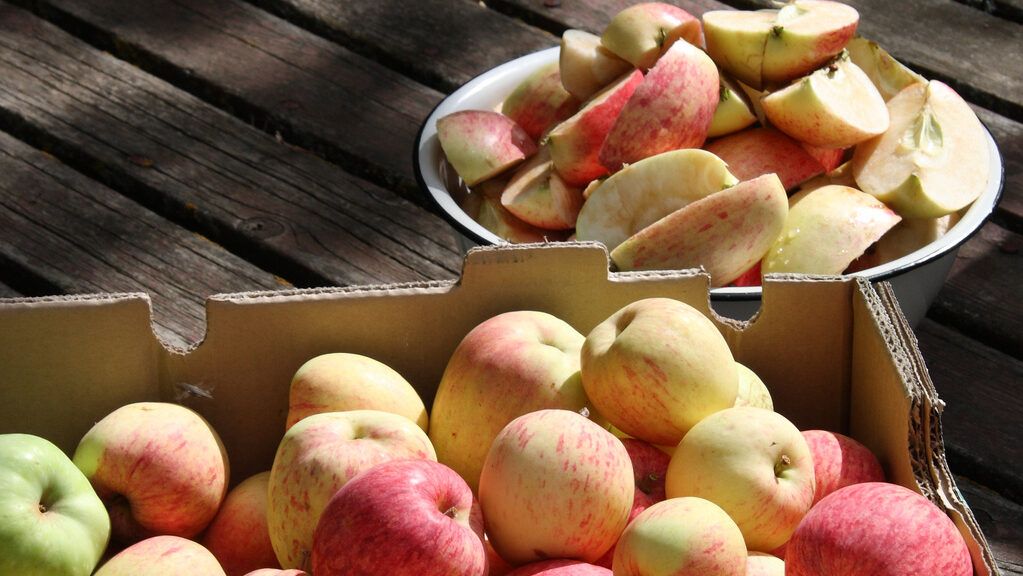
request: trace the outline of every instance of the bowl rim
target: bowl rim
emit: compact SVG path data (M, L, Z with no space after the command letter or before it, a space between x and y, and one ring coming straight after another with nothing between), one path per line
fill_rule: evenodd
M437 167L433 167L429 159L438 157L440 146L436 139L436 120L445 114L459 110L471 109L458 105L464 101L478 98L495 84L517 84L512 79L521 79L540 66L557 60L561 46L554 46L521 56L478 74L437 103L421 124L416 134L413 161L415 177L420 190L425 194L435 212L444 218L459 233L478 245L496 245L510 243L485 229L461 209L443 184ZM908 254L884 264L845 275L851 277L863 277L873 282L887 280L918 268L948 255L974 236L991 217L1002 198L1004 187L1004 165L1000 151L987 125L978 117L985 134L989 150L989 175L986 189L951 228L939 239ZM717 287L711 289L711 299L719 301L752 301L761 299L762 289L759 285L746 287ZM493 98L495 105L501 100Z

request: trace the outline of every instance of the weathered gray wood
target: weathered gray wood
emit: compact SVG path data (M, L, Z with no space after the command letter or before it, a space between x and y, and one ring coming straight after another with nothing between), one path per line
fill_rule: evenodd
M565 29L571 28L585 30L599 35L613 16L623 9L636 3L630 0L578 0L557 2L552 5L544 0L487 0L487 6L499 11L517 17L560 36ZM729 5L713 0L665 0L666 3L681 7L697 17L710 10L730 9Z
M398 187L407 197L419 199L410 159L415 136L420 124L440 98L439 94L381 65L243 2L228 0L213 3L202 0L155 0L144 2L125 2L118 0L19 0L93 43L228 110L272 134L279 132L285 140L324 155L355 173L385 185ZM403 27L400 16L393 24L399 33Z
M947 405L942 415L943 432L948 460L953 472L968 476L1016 502L1023 502L1023 448L1023 429L1019 425L1019 414L1023 412L1023 399L1018 392L1019 383L1023 381L1023 362L983 345L959 332L932 321L926 320L917 327L916 333L920 349L937 392Z
M1004 576L1023 575L1023 505L1006 499L989 489L963 476L956 476L956 483L971 509L995 557L998 566Z
M973 106L979 117L987 127L998 145L1003 164L1004 180L1002 198L996 212L996 217L1000 224L1018 233L1023 233L1023 124L986 110Z
M371 2L339 2L332 0L255 0L254 3L399 70L410 77L448 93L478 74L499 64L531 52L556 45L558 38L514 19L497 15L479 3L466 0L420 0L413 2L390 0Z
M209 241L158 216L126 198L72 170L54 158L0 132L0 230L4 230L0 250L3 259L29 269L64 294L142 291L151 294L156 332L167 343L181 347L200 341L205 331L204 300L214 293L259 289L270 290L288 287L285 283Z
M203 233L299 285L360 284L447 278L457 275L461 260L451 228L430 213L303 151L286 146L177 89L75 39L22 10L0 4L0 78L0 123L41 144L75 167L180 220L194 223Z
M982 10L1001 18L1019 23L1023 21L1023 0L956 0L975 9Z
M0 280L0 298L11 298L23 296L20 292L11 287L4 282Z

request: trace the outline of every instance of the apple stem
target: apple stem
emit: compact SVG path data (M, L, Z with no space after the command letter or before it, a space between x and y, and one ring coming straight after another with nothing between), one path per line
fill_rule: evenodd
M775 467L775 472L776 480L791 464L791 458L786 454L780 455L780 457L778 462Z
M447 509L444 513L444 515L451 518L455 518L456 514L457 514L457 510L456 506L451 506L451 507Z

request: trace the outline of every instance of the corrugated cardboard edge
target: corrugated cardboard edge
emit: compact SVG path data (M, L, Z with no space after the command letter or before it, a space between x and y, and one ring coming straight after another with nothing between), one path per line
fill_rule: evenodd
M988 576L1000 574L992 552L972 512L957 487L946 460L943 442L940 417L944 404L939 398L919 349L915 334L903 315L890 285L884 281L860 292L879 334L885 338L910 400L909 426L907 442L916 483L920 492L946 511L964 537L970 552L976 576ZM859 280L864 284L870 285L866 280Z

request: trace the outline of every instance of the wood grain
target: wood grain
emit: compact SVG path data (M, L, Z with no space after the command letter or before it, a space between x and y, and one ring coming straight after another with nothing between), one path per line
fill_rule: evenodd
M22 294L2 281L0 281L0 298L11 298L23 296Z
M1023 575L1023 505L1007 500L988 488L964 476L955 476L956 483L972 511L995 557L1003 576L1016 576Z

